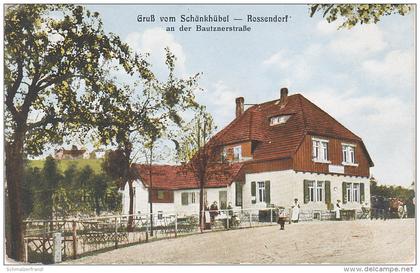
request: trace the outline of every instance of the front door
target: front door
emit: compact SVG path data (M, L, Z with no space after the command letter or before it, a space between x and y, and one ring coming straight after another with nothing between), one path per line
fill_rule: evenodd
M220 209L226 209L227 205L227 191L219 191L219 199Z

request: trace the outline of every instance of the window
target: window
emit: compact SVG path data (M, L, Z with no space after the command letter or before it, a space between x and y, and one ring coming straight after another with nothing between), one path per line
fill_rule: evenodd
M207 190L204 190L203 197L204 203L207 204L208 203L207 196Z
M355 145L349 144L342 144L343 161L342 163L343 165L350 164L356 164L355 159Z
M196 196L195 192L185 192L181 193L181 201L182 205L195 204L196 202Z
M181 192L181 204L184 205L188 205L188 194L187 192L183 192L182 194Z
M193 204L196 203L196 199L195 192L191 192L190 195L190 201L192 202L189 202Z
M317 193L316 197L317 196L316 200L320 202L321 201L323 201L323 182L318 181L317 184L316 193Z
M221 191L219 191L219 199L220 209L226 209L227 207L227 191L225 190Z
M251 202L252 204L264 202L268 204L270 204L271 200L270 191L270 181L257 182L253 181L251 183Z
M164 198L164 191L158 190L157 193L157 199L159 200L163 200Z
M309 196L309 201L314 202L322 202L324 199L324 181L310 181L308 182Z
M233 148L234 158L234 160L241 160L242 154L241 150L241 146L237 146Z
M226 160L227 160L227 151L226 147L225 147L222 152L221 156L221 160L222 162Z
M358 183L354 183L353 186L353 202L360 202L360 187Z
M346 192L347 200L348 202L352 202L352 184L350 183L346 183Z
M263 182L258 182L258 202L265 202L265 183Z
M313 153L312 151L313 160L316 162L324 162L329 163L328 158L328 142L329 141L320 139L314 138L312 139L313 147Z
M361 194L360 187L360 183L345 183L346 187L346 190L345 188L347 202L358 202L358 204L361 200Z
M290 117L292 115L279 115L281 116L276 116L271 118L270 121L270 126L281 124L287 123L286 122Z

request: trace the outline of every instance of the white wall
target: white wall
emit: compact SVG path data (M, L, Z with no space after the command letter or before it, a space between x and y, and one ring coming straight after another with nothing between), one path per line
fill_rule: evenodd
M153 203L153 212L163 211L165 213L173 213L177 212L181 215L196 214L199 210L199 189L187 189L185 190L178 190L174 191L174 203ZM135 193L134 212L147 213L150 211L148 200L148 191L140 180L136 180L133 185L136 189ZM207 192L207 199L209 207L216 200L220 209L219 195L219 191L227 191L227 203L231 202L233 207L235 204L235 185L233 182L230 186L218 188L208 188L204 190ZM123 214L128 214L129 210L129 187L126 183L122 195ZM187 193L195 192L195 203L186 205L182 205L182 201L181 196L183 192L189 192Z
M279 206L290 207L295 197L298 199L302 209L325 210L328 206L323 202L316 203L310 202L304 205L303 180L309 180L330 181L331 197L331 202L334 203L338 200L342 200L342 182L357 183L364 183L365 197L365 202L370 206L370 188L369 179L365 178L324 174L320 174L296 172L292 170L284 170L286 171L267 172L251 174L246 174L246 182L243 189L244 208L259 207L266 207L266 203L261 203L251 204L251 182L265 181L270 180L271 203ZM343 204L343 208L348 209L361 209L362 204L352 202Z

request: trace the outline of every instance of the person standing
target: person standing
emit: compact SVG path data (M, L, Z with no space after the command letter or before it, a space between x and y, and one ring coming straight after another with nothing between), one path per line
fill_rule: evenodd
M207 201L205 201L204 210L205 210L204 213L204 218L205 228L203 229L207 230L211 229L211 219L208 205Z
M278 222L278 223L280 226L280 230L284 230L284 226L286 217L286 213L284 207L279 207Z
M341 201L340 200L336 200L338 201L336 202L334 207L335 215L335 220L340 220L341 216L340 213L341 207L341 203L340 205Z
M291 220L293 223L297 223L299 220L300 209L300 205L297 198L295 198L293 203L291 207L292 209L292 213Z
M217 201L214 201L212 205L210 207L210 213L211 223L213 224L215 220L215 218L219 213L217 203Z

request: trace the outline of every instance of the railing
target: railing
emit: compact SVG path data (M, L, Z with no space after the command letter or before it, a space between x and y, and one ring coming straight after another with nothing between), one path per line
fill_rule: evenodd
M226 209L214 211L210 210L203 211L205 222L204 226L208 229L214 230L233 229L253 227L259 226L272 225L277 223L278 213L278 209L274 208L253 208L251 209Z
M61 234L61 251L62 259L75 258L100 250L116 248L124 246L146 242L159 239L176 237L181 234L198 232L198 215L192 215L178 219L176 214L168 214L154 213L152 218L153 224L153 237L150 232L151 226L151 219L150 214L143 214L123 215L78 219L48 220L28 220L24 222L25 260L28 262L36 262L49 263L53 262L53 234L57 232Z
M99 217L55 220L30 220L24 221L25 258L27 262L36 262L49 263L53 262L53 233L61 233L61 246L54 246L61 249L61 256L63 260L71 258L75 259L82 256L101 250L111 249L161 239L170 238L202 232L221 230L247 228L261 226L276 225L278 218L278 208L253 208L251 209L238 209L210 210L202 211L202 216L204 220L202 228L200 226L199 214L189 212L165 213L159 212L151 214L116 215ZM319 219L317 220L329 220L334 218L334 212L322 211L300 211L300 221ZM290 222L291 210L286 210L287 217L286 222Z

